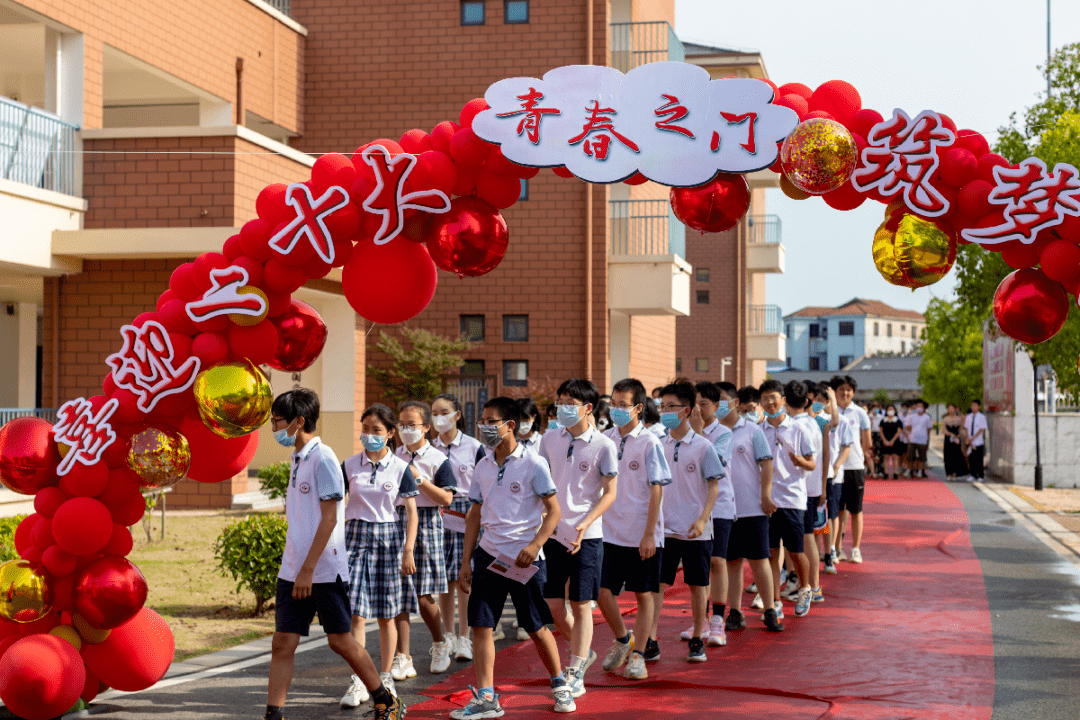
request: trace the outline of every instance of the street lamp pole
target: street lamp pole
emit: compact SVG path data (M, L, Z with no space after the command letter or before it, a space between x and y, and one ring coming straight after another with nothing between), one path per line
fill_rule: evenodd
M1051 50L1051 0L1047 0L1047 64L1046 68L1047 78L1047 99L1049 99L1051 94L1051 81L1050 72Z
M1032 362L1033 374L1033 394L1034 410L1035 432L1035 446L1036 460L1034 474L1034 489L1041 491L1043 488L1043 476L1041 463L1039 429L1038 376L1035 362L1034 353L1029 351L1029 356Z

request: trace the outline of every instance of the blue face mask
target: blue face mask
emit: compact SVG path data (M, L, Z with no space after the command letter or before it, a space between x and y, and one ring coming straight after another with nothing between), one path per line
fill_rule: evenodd
M752 423L757 424L761 422L763 418L762 414L756 411L755 412L747 413L745 414L745 418Z
M288 427L273 432L274 439L281 445L284 447L295 447L296 435L288 436Z
M820 402L814 402L811 407L814 414L821 413L824 408L824 404Z
M717 420L721 420L725 418L730 412L729 403L727 400L722 400L718 402L718 407L714 414L714 415Z
M611 407L609 412L612 422L618 427L623 427L631 422L634 416L631 409L616 407Z
M774 413L770 413L766 411L762 410L767 418L775 418L779 416L784 413L782 408Z
M559 404L557 411L557 416L559 424L564 428L569 428L578 424L581 418L579 415L580 406L569 404Z
M387 436L361 434L361 442L366 451L371 452L378 452L386 447Z
M669 430L674 430L681 424L682 420L680 417L681 411L673 411L671 412L667 412L661 413L660 420L662 425Z

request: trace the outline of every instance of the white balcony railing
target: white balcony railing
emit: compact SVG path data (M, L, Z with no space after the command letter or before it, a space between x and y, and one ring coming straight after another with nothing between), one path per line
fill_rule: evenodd
M615 255L654 255L673 254L685 260L685 227L673 216L668 200L613 200L609 202L611 226L611 239L610 254Z
M78 126L71 124L48 112L0 96L0 178L69 195L76 195L81 180L78 176Z
M624 73L638 66L659 61L685 61L685 52L684 47L672 28L665 20L656 22L614 23L610 24L611 36L611 49L610 66Z

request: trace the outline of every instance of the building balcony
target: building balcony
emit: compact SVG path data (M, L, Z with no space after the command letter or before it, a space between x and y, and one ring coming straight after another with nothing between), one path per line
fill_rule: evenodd
M672 215L667 200L614 200L609 202L610 213L609 274L609 308L630 315L690 315L690 266L685 260L685 227Z
M80 180L78 127L49 112L0 96L0 177L32 187L73 196L79 195Z
M612 23L610 26L611 38L610 66L625 73L636 67L657 61L683 61L685 57L684 47L671 26L665 21L646 22Z
M786 356L786 342L782 314L780 308L775 305L753 305L748 308L747 337L747 359L752 360L770 360L783 361Z
M822 337L814 337L809 339L809 351L811 355L825 355L827 352L827 339Z
M774 273L783 274L785 270L785 249L781 242L781 219L775 215L752 215L747 218L747 270L752 273Z

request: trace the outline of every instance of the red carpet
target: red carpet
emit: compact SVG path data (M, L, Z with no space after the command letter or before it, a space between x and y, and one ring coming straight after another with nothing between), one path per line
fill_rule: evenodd
M690 623L689 595L681 584L667 597L660 627L661 662L648 664L649 679L633 683L593 665L586 678L587 694L577 700L578 714L593 718L707 717L722 711L727 718L839 719L862 720L921 718L990 720L993 705L994 667L990 617L980 565L970 544L968 520L961 502L938 480L867 482L863 565L840 563L838 575L821 575L826 602L813 605L807 618L794 618L791 603L785 603L787 632L775 636L764 632L759 615L748 610L750 595L743 595L749 628L729 634L726 648L708 648L708 663L685 663L686 644L678 641L678 633ZM497 654L495 677L508 716L521 719L553 717L548 680L531 642L522 642ZM409 708L409 717L443 717L468 699L467 685L476 683L471 666L427 690L432 699ZM594 648L602 658L612 640L611 633L597 611Z

